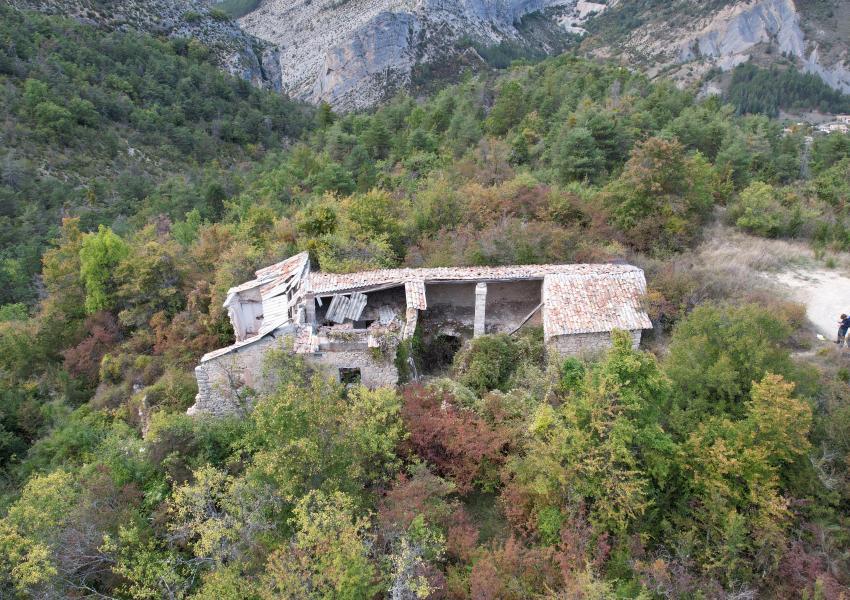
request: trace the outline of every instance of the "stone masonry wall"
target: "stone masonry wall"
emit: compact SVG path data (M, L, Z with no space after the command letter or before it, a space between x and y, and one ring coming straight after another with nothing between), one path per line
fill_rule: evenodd
M304 356L308 364L322 371L329 377L339 380L339 368L359 368L361 373L361 383L368 388L387 387L394 387L398 381L398 372L392 358L385 358L375 359L369 349L345 351L323 352Z
M284 341L270 336L255 343L202 363L195 368L195 372L198 388L195 405L188 410L189 414L204 413L222 416L237 413L243 413L251 408L250 390L263 391L262 373L265 354L271 349L284 347Z
M255 343L225 355L207 361L196 367L195 374L199 389L194 406L189 409L189 414L211 414L219 416L244 413L250 410L252 403L251 392L266 392L263 374L264 360L267 352L273 348L285 349L284 340L268 337ZM376 359L369 349L344 351L328 351L312 354L303 355L306 362L329 377L339 380L339 368L358 368L361 372L361 383L370 388L395 386L399 380L393 357Z
M547 341L547 346L550 350L554 350L562 355L567 356L604 351L612 347L611 332L603 332L601 333L591 333L560 336L554 336ZM630 331L632 338L634 349L638 348L641 340L642 330Z

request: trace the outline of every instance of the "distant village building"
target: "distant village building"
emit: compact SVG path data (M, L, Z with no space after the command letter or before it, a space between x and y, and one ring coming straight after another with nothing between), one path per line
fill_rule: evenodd
M603 349L611 346L611 332L616 329L630 331L635 348L640 344L642 330L653 327L639 302L647 287L642 269L627 265L545 265L377 270L346 274L335 274L313 271L307 252L256 272L256 279L231 289L225 302L236 337L234 345L206 354L196 369L199 392L190 413L229 414L243 409L250 404L250 391L264 389L263 358L270 349L279 348L302 355L309 365L347 383L359 382L369 387L395 386L400 378L395 359L400 342L413 336L418 325L425 341L439 340L443 347L457 350L465 340L487 334L503 333L512 334L527 326L542 325L547 351L568 355Z
M850 131L850 115L835 115L831 121L817 125L816 130L819 133L828 134L835 133L848 134Z

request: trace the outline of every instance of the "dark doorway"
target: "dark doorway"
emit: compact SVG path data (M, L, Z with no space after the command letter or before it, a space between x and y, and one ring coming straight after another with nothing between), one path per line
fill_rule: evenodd
M339 368L339 376L340 382L344 385L359 385L361 381L361 372L359 368Z
M455 356L462 346L462 341L460 337L451 335L441 334L426 339L422 349L421 360L423 372L427 374L434 374L441 373L447 370L451 365Z

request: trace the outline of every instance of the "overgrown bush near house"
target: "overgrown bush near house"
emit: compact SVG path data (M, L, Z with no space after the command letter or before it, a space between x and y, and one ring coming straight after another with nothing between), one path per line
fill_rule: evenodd
M770 185L760 182L754 182L741 192L737 199L730 204L728 215L730 221L743 230L766 237L792 237L800 235L811 237L817 228L816 223L825 217L818 206L807 206L806 198L792 188L777 189Z
M343 492L362 499L368 495L368 486L379 485L390 479L398 464L396 449L405 436L401 400L393 389L369 390L361 387L348 391L337 383L315 375L306 386L291 382L259 399L250 417L252 425L245 448L254 455L252 470L255 475L275 483L283 500L291 504L311 490L321 490L327 493Z
M472 410L458 407L450 394L416 385L404 387L402 415L406 428L410 434L406 444L415 454L434 466L438 474L446 477L455 484L459 493L465 494L471 492L475 487L491 489L499 482L498 468L503 464L510 440L507 432L488 424Z
M780 374L792 381L800 381L804 391L811 388L811 375L795 365L785 344L789 339L793 330L785 315L753 304L734 307L716 304L705 304L698 307L675 327L664 369L673 382L678 409L683 412L679 416L690 421L704 414L727 414L738 417L744 409L744 402L754 381L758 381L767 373Z
M697 241L700 227L711 213L718 187L718 179L712 165L699 153L689 157L679 141L651 138L635 147L620 177L608 185L602 193L603 201L610 211L612 222L629 244L640 251L661 250L681 250Z
M165 410L171 412L183 412L191 406L197 393L197 383L192 375L183 371L169 370L152 385L144 388L140 392L143 396L146 409L151 410Z
M653 356L632 349L629 334L615 331L614 347L603 360L586 371L577 392L556 409L546 403L539 407L533 417L523 453L512 457L508 464L507 474L512 494L524 500L517 504L532 512L525 517L531 522L540 523L539 515L553 509L572 512L581 504L588 507L591 522L598 533L620 533L642 528L665 500L663 491L671 482L676 446L663 424L670 404L671 385Z
M239 458L239 447L246 432L248 424L245 420L234 418L217 419L213 418L193 418L181 412L156 411L150 417L145 438L146 451L152 463L161 465L171 480L176 484L184 483L192 477L192 471L208 464L227 464L231 459Z
M512 338L504 334L483 336L475 339L468 343L455 357L453 370L459 382L479 393L493 389L506 390L508 382L515 368L518 355L518 350Z
M445 541L446 554L449 559L466 561L471 559L477 543L478 533L467 512L455 495L456 489L452 483L431 473L425 464L416 463L411 466L408 474L400 473L392 487L380 501L377 516L379 543L385 544L387 550L391 552L410 537L411 528L424 526L434 528Z

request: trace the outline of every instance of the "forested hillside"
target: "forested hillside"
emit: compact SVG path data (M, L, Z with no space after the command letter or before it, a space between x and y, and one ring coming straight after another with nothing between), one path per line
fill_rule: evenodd
M827 86L819 76L810 74L803 74L793 69L785 68L762 69L746 62L733 70L726 100L735 106L740 114L757 113L778 117L781 109L788 111L819 111L823 113L850 113L850 96L841 93Z
M805 351L803 310L741 278L731 265L702 263L696 249L715 220L756 236L804 239L822 256L850 249L850 136L819 136L807 151L802 133L785 135L781 124L646 78L622 68L564 56L465 81L419 101L403 95L371 113L336 114L326 105L311 110L218 73L198 45L96 29L0 8L0 98L5 116L2 151L3 294L0 309L0 588L4 597L141 598L836 598L847 597L850 512L850 373L840 358ZM233 341L222 304L227 288L250 278L254 270L303 250L329 272L393 266L487 265L628 260L646 269L650 288L645 302L656 326L647 350L633 351L626 335L606 354L563 360L545 356L539 331L518 337L483 336L461 350L446 377L423 384L371 391L324 380L282 351L268 360L281 382L246 418L187 417L196 390L192 369L203 353Z
M241 162L259 160L267 150L285 146L310 120L309 111L272 94L261 93L247 82L224 76L208 59L208 51L194 40L161 41L133 33L111 34L58 19L20 13L6 6L0 6L0 73L4 83L0 101L4 122L0 152L1 175L0 180L0 256L0 302L33 301L37 292L33 277L40 271L40 256L47 242L57 236L61 215L77 216L86 230L105 222L124 234L133 228L129 218L145 211L141 201L158 193L178 196L196 183L208 197L204 203L193 197L168 201L173 207L198 208L206 217L220 218L222 197L231 170Z

